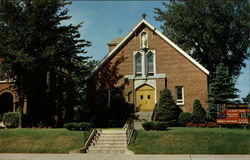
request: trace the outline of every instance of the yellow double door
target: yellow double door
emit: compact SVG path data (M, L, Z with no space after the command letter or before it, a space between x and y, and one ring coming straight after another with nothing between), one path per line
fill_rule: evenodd
M136 104L137 110L142 111L153 111L155 102L155 93L154 88L151 87L147 85L143 85L143 86L137 89L136 92Z

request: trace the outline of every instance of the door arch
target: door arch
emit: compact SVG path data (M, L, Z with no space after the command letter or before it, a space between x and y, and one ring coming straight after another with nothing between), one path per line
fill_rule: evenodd
M136 92L136 109L139 111L153 111L155 103L155 89L152 87L148 85L143 85L137 89Z
M5 92L1 94L0 97L0 114L2 115L4 113L8 112L12 112L13 110L13 96L12 94L8 92Z

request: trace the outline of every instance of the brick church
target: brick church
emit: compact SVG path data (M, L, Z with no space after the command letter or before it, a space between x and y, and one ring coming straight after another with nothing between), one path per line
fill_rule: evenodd
M108 90L113 87L117 87L121 89L127 102L133 105L138 112L153 112L155 106L160 96L161 91L165 88L168 88L171 92L178 106L185 112L192 112L193 103L195 99L199 99L204 107L207 108L208 84L208 79L209 71L170 40L153 26L144 19L142 19L125 38L118 38L108 43L109 48L109 52L102 60L89 77L89 85L88 96L91 100L89 106L93 106L97 98L102 95L97 95L99 89L104 87L107 91L107 101L109 101Z

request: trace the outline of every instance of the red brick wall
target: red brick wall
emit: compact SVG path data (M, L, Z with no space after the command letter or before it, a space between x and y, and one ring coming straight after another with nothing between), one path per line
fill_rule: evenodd
M149 29L150 28L142 28L125 44L111 60L111 63L115 63L120 57L125 57L124 61L119 65L119 74L123 75L133 75L133 51L140 51L140 34L142 30L147 32L148 36L149 50L156 50L156 74L166 74L166 79L156 79L157 95L157 99L159 99L160 91L166 87L171 90L173 96L175 99L175 86L184 86L185 105L180 107L185 111L192 112L192 107L194 99L199 99L204 107L207 108L207 103L206 105L208 90L207 75L187 59L183 56L175 49L172 47L159 36ZM128 80L128 84L126 84L124 90L124 95L128 101L128 93L133 91L133 80ZM115 85L119 86L125 83L123 78ZM133 94L132 92L130 100L133 102Z

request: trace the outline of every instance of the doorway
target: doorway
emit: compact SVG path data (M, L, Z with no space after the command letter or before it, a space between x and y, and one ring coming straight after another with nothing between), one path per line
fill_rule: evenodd
M152 111L154 110L155 100L155 92L154 88L148 85L144 85L142 86L136 90L136 109L139 111Z

